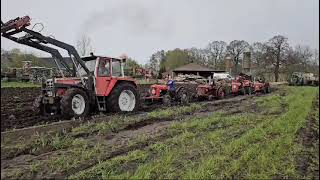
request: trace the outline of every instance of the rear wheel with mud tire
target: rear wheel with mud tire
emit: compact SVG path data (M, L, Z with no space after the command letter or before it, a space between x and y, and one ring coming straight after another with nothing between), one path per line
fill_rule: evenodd
M33 104L33 108L32 110L38 115L42 115L42 114L44 110L44 104L42 102L43 97L44 96L40 95L34 100Z
M239 89L239 94L241 95L245 95L245 87L244 89L243 87Z
M70 88L72 89L68 89L62 97L60 101L61 111L62 115L67 118L76 117L84 117L88 115L90 110L90 106L89 99L85 91L81 89L77 88Z
M217 96L216 94L217 99L224 99L225 97L225 92L223 88L221 87L220 87L217 92Z
M252 93L252 87L245 87L245 94L251 95Z
M130 112L135 111L138 109L139 105L139 95L136 88L130 83L128 83L124 82L126 83L121 83L115 86L114 88L107 99L107 106L109 111L112 112Z
M165 106L171 106L171 103L172 99L170 95L168 94L167 94L163 96L162 101Z
M271 91L270 86L267 86L266 89L266 93L271 93Z
M185 90L187 89L181 88L179 89L178 90L177 94L179 102L183 105L185 105L189 103L189 96L187 91Z

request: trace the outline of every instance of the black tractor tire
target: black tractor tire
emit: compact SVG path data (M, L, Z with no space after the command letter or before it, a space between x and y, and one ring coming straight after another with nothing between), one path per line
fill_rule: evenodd
M162 98L162 103L163 101L164 106L171 106L172 104L172 99L170 95L169 94L165 94Z
M252 93L252 87L245 87L245 94L251 95Z
M239 94L241 95L245 95L245 87L244 89L243 87L239 89Z
M270 86L265 87L266 89L266 93L271 93L271 89Z
M122 92L126 90L131 91L135 97L135 105L132 111L136 111L139 109L140 103L140 97L138 91L134 85L130 83L124 82L123 83L117 84L110 93L107 99L107 110L110 112L122 112L122 110L120 108L119 101L119 97Z
M224 99L226 95L225 96L225 92L223 88L221 87L219 87L217 91L216 98L219 99Z
M179 88L177 92L177 97L179 101L182 105L186 105L188 104L190 100L189 95L186 89L184 88Z
M267 93L267 87L263 87L262 89L262 93L265 94Z
M38 115L42 115L44 111L44 104L42 102L43 97L44 96L40 95L34 100L33 104L33 108L32 109L34 113Z
M90 106L89 99L85 91L81 89L77 88L69 88L62 97L60 101L60 105L61 111L62 116L66 118L77 117L84 117L89 115L90 111ZM77 114L72 108L72 99L77 95L79 95L83 97L85 103L85 107L84 110L81 114Z

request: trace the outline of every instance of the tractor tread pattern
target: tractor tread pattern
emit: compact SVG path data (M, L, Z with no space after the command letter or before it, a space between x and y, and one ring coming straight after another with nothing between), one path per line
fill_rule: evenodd
M137 91L137 90L131 83L123 82L124 83L117 84L110 93L110 94L107 99L107 108L109 112L120 112L121 110L119 106L118 100L119 102L119 97L122 91L127 89L132 91L134 94L136 99L136 103L134 108L133 111L135 111L139 108L140 104L140 99L139 94Z
M85 109L82 115L80 115L81 116L88 116L90 111L90 105L88 97L86 93L82 90L78 88L70 88L72 89L68 89L62 97L60 101L60 106L62 115L66 118L76 117L80 117L79 116L79 115L75 114L72 109L72 98L77 94L81 94L86 102Z

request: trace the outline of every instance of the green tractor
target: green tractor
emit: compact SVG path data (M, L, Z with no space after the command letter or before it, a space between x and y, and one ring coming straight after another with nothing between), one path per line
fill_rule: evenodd
M318 86L319 84L319 78L317 77L312 73L298 72L293 72L291 76L290 77L289 81L289 85L296 86L304 86L309 85Z

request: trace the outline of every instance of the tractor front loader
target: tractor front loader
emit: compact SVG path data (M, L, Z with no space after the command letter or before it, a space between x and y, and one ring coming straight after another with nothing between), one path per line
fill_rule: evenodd
M40 33L27 28L30 24L31 19L27 16L20 18L16 18L5 23L1 22L1 36L18 43L26 45L51 54L61 74L61 78L53 77L44 81L42 85L41 95L34 100L35 111L43 115L61 115L66 118L87 116L91 111L103 111L122 112L133 111L137 109L139 105L139 95L136 82L131 78L125 77L123 67L127 57L116 58L97 56L93 55L81 58L75 48L71 45L48 36L45 36ZM60 48L68 52L72 65L68 64L56 48Z

